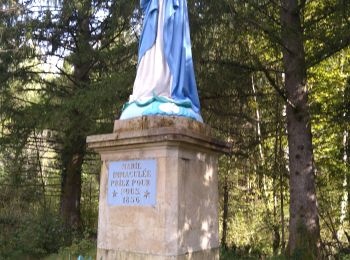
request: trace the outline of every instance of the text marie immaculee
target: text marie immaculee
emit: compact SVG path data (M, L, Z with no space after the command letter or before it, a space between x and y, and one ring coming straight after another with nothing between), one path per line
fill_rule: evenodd
M108 180L108 206L155 206L156 202L156 192L157 170L157 164L156 160L132 160L128 161L117 161L109 163Z

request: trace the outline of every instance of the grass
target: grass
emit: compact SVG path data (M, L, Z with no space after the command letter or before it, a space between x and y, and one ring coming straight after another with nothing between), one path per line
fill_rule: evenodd
M66 248L60 249L58 253L56 254L52 254L42 259L45 260L77 260L80 255L82 257L78 260L92 260L96 259L96 254L97 250L96 245L96 241L83 239L84 240L78 241L80 242L75 241L71 246Z

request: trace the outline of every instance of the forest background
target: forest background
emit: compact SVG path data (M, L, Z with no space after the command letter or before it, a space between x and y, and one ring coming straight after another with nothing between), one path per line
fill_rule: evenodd
M350 259L350 48L350 1L344 0L188 0L193 54L203 118L221 138L233 144L232 153L220 158L219 171L220 213L220 233L223 259L286 257L298 259ZM86 135L112 132L114 120L119 116L131 92L137 64L137 50L142 18L137 0L0 0L0 259L39 259L55 253L85 254L96 245L100 162L99 157L86 147Z

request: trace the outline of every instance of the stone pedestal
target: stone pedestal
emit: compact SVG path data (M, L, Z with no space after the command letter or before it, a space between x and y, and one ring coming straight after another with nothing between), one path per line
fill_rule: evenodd
M176 117L151 116L127 120L115 121L114 133L103 135L91 136L87 138L88 146L99 153L103 162L101 173L98 230L97 260L114 259L164 260L169 259L219 259L218 208L218 190L217 167L219 153L228 151L228 145L213 138L210 128L191 119ZM155 195L155 205L110 205L108 190L113 184L108 179L110 165L115 162L127 162L137 160L151 160L156 162Z

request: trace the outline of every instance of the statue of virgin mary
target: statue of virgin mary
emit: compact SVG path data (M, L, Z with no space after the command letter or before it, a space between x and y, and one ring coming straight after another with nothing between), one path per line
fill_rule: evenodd
M120 119L126 119L148 115L165 115L189 117L201 122L203 121L200 112L200 107L193 65L188 17L187 4L186 0L140 0L141 7L144 14L144 21L143 28L139 45L139 52L137 73L133 88L133 92L130 97L129 102L125 105Z

